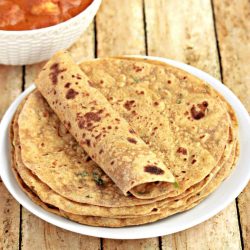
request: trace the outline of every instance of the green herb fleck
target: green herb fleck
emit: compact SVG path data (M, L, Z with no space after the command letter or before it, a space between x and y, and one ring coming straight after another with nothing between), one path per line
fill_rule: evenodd
M177 181L176 180L173 184L174 188L179 189L179 185Z
M87 198L93 198L89 195L84 196Z
M184 95L180 93L179 95L178 93L178 97L176 101L177 104L181 104L183 96Z
M93 175L93 179L96 183L99 187L100 186L104 185L104 181L102 180L100 175L98 173L94 172Z
M136 78L137 77L132 77L135 83L137 83L141 80L140 79Z
M77 173L76 176L84 177L90 175L85 171L79 173Z
M146 194L145 193L145 192L138 191L137 194L142 195Z
M138 191L137 194L142 195L150 194L149 193L149 191Z

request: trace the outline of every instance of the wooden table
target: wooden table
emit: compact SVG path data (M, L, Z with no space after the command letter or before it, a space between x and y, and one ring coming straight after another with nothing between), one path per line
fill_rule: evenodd
M250 112L250 1L244 0L174 0L104 0L95 20L84 35L70 49L71 53L77 61L87 58L102 57L112 55L132 54L155 55L179 60L195 66L222 80L239 97ZM235 201L219 214L207 221L197 226L182 232L162 237L140 240L110 240L84 236L66 231L44 222L20 206L10 195L0 179L0 249L22 249L26 250L51 249L68 249L72 250L83 249L89 250L102 249L129 249L133 250L148 249L217 249L250 249L250 184ZM30 66L0 66L0 91L1 95L0 108L1 117L11 101L25 89L34 79L42 64L38 64Z

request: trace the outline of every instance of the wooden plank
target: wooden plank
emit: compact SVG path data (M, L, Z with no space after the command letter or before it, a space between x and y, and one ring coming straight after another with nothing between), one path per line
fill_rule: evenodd
M111 56L111 55L136 54L145 54L145 46L143 17L143 13L142 8L143 4L142 0L129 0L125 1L107 0L103 0L100 10L96 16L97 28L97 51L98 57Z
M54 226L48 223L47 223L35 216L25 209L23 209L22 214L22 248L26 250L39 249L63 249L67 250L69 249L80 250L89 249L94 250L100 248L100 239L98 238L90 237L70 232ZM77 62L81 61L85 58L94 58L94 27L92 23L87 31L80 38L69 50L71 54ZM26 67L25 82L25 87L29 86L33 82L41 68L44 63L28 66Z
M220 79L220 69L216 44L216 40L213 21L212 8L209 0L196 1L196 0L185 1L177 0L145 0L145 11L147 27L148 53L152 55L162 56L186 62L203 70ZM237 213L234 201L231 205L218 215L204 223L183 232L164 237L162 237L162 243L163 249L241 249L240 235L237 218Z
M166 250L177 249L185 249L189 250L196 249L202 250L213 249L215 250L220 249L226 249L224 250L233 249L237 250L241 248L241 243L239 239L239 233L234 231L238 226L238 222L237 213L235 205L235 202L233 202L224 210L211 219L199 225L187 230L174 234L162 237L162 249Z
M217 32L223 72L223 80L226 85L233 90L243 103L249 112L250 112L250 67L250 2L246 0L235 1L223 0L224 1L214 0L215 21ZM250 202L250 182L248 185L238 198L238 204L244 245L245 249L250 249L250 208L249 210Z
M0 91L1 95L0 110L0 119L12 101L20 94L22 87L22 67L6 66L0 65Z
M9 193L0 179L0 249L18 249L19 243L19 233L20 211L20 206ZM0 119L8 107L13 100L20 94L22 87L22 67L18 67L4 66L0 65L0 91L1 95L0 110Z
M90 59L95 57L95 40L94 27L94 23L91 23L91 24L85 32L75 44L69 48L69 51L71 55L74 59L76 63L80 63L82 60L86 59Z
M145 0L145 9L147 29L148 53L151 55L165 57L185 62L203 70L220 79L219 65L214 32L214 27L211 6L209 0L196 1L194 0L185 1L177 0Z
M100 241L98 238L90 237L70 232L57 227L45 222L32 214L25 209L23 209L23 213L22 220L23 220L22 227L23 234L22 241L22 248L25 250L41 249L48 250L46 249L53 250L69 250L67 249L81 250L85 249L87 250L91 249L96 250L100 248Z
M142 0L129 0L125 1L109 0L104 0L96 18L97 32L97 53L98 57L127 54L145 54L144 28L143 19L143 4ZM135 250L144 249L159 249L158 246L159 245L158 238L151 238L153 239L137 240L128 241L126 240L117 240L103 239L103 249L113 250L114 249L137 249Z
M103 242L103 249L112 250L137 250L141 249L154 250L158 250L159 248L159 246L157 238L153 238L149 239L133 240L111 240L105 239Z
M220 50L223 73L223 79L225 84L233 90L235 94L239 97L250 113L250 89L249 85L250 79L250 40L250 2L247 0L234 1L228 0L218 1L220 0L214 0L215 21L218 37L218 42Z

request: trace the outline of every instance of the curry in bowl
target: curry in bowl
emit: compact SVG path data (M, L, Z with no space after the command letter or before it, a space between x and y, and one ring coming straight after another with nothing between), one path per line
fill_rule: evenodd
M94 0L31 0L0 0L0 30L11 30L13 31L38 29L48 27L65 21L77 15L87 8Z

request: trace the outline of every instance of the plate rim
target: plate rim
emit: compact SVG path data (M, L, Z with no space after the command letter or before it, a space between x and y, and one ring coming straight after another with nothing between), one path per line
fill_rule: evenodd
M235 191L224 199L224 201L209 212L195 218L187 224L185 223L180 224L170 231L165 226L165 230L162 229L165 223L167 226L167 221L170 217L156 222L148 224L128 227L118 228L95 227L79 224L48 212L43 209L39 206L32 202L16 183L11 183L10 179L13 174L11 169L8 169L9 173L4 173L4 167L0 169L0 175L5 186L14 198L24 207L32 213L42 219L52 224L64 229L81 234L102 238L117 239L141 239L162 236L178 232L195 226L209 219L221 211L226 207L237 197L247 184L250 179L250 169L244 176L244 180L240 182ZM249 128L250 126L250 118L248 112L244 106L232 91L218 80L209 74L201 70L194 67L178 61L161 57L136 55L131 55L126 57L143 58L163 62L187 72L203 80L218 91L231 105L235 111L240 124L239 114ZM20 102L36 87L32 84L14 100L5 113L0 124L0 161L8 164L6 168L10 168L9 158L9 147L8 128L17 107ZM185 212L171 216L173 218L187 213L196 208L194 208ZM213 194L217 192L221 186L219 186L213 193ZM197 207L204 203L204 199ZM250 137L250 130L247 135Z

